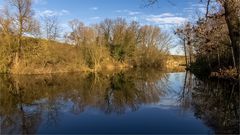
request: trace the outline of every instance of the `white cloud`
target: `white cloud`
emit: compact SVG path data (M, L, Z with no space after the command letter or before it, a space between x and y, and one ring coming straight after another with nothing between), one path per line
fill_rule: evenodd
M170 13L162 13L164 14L160 14L159 17L171 17L176 16L174 14Z
M95 11L99 9L98 7L91 7L90 10L94 10Z
M188 19L181 17L163 17L165 18L159 17L148 17L150 18L146 18L146 20L152 22L162 24L180 24L186 21Z
M139 12L129 11L129 13L128 11L129 15L137 15L141 13Z
M183 23L187 21L187 19L183 17L175 16L174 14L170 13L162 13L164 14L156 15L151 15L147 16L145 20L147 20L147 21L161 25L171 24L172 25L178 25Z
M133 16L141 14L141 12L128 10L126 9L122 10L117 10L114 12L119 13L126 13L131 16Z
M64 10L59 11L47 10L42 11L38 11L37 10L36 15L41 17L46 16L50 17L53 16L62 16L66 15L70 13L68 10L62 9Z
M92 17L89 19L96 20L100 19L100 17L98 16L94 16L96 17Z
M69 14L69 11L64 9L62 11L61 9L61 14L64 15L65 14Z

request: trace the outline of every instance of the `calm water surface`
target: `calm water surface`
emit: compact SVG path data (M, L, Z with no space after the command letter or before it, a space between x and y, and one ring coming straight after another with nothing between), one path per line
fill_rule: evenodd
M121 73L109 74L68 74L40 76L41 75L27 76L7 76L5 75L0 77L0 114L1 134L48 134L55 133L68 134L72 133L79 134L84 133L99 134L122 134L126 133L131 134L158 134L160 133L205 134L226 133L239 134L239 83L234 82L210 81L205 79L199 80L191 74L183 72L175 73L169 73L151 70L145 71L140 71L136 70Z

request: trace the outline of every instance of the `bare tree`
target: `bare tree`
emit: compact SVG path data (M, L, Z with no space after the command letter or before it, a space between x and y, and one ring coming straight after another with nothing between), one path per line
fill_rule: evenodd
M96 31L94 27L85 26L82 22L76 19L71 21L70 20L69 24L72 29L72 31L69 36L70 40L72 40L76 46L85 45L90 45L96 41Z
M83 23L76 19L73 20L69 22L69 26L71 27L72 31L69 36L68 36L71 41L73 41L76 46L80 46L81 42L81 33L83 33L82 30L83 32L84 23Z
M16 22L17 31L18 29L17 33L19 40L19 44L21 47L21 40L24 33L24 32L28 32L29 30L29 26L33 15L32 6L32 1L30 0L9 0L10 4L15 8L16 8L16 12L14 17L14 21Z
M23 34L27 32L31 31L31 26L30 28L32 21L33 15L32 4L32 0L8 0L11 6L16 9L15 12L14 16L13 18L16 29L16 31L18 42L16 54L15 60L15 64L19 63L19 58L21 57L22 53L22 42Z
M1 36L8 45L10 46L11 38L11 37L13 34L13 19L10 15L9 11L7 7L5 7L1 10L0 11L0 32Z
M41 27L40 22L38 20L34 19L32 19L30 24L29 27L31 30L30 32L29 30L29 34L30 34L36 38L40 38L42 33L41 34L41 29L40 31Z
M54 42L57 38L58 36L59 38L59 22L57 16L45 16L44 19L44 25L46 37L48 40L53 40Z
M100 28L103 35L104 35L105 41L108 45L112 42L112 36L113 22L111 19L105 19L104 21L100 23Z

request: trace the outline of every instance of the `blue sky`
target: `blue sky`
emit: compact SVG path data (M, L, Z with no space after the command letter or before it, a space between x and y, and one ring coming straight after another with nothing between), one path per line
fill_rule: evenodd
M33 9L34 7L35 15L36 17L40 18L45 15L52 16L54 15L59 17L60 24L64 31L68 31L68 22L74 19L78 19L85 23L85 24L89 25L100 22L106 18L114 18L121 17L125 18L129 21L135 20L139 22L143 25L145 24L156 25L160 27L166 31L170 31L172 27L174 27L183 23L186 21L190 21L194 19L193 13L199 12L203 11L204 7L203 3L198 2L201 0L160 0L159 4L155 6L146 8L144 5L144 0L33 0L34 2ZM2 8L5 0L0 0L0 8Z

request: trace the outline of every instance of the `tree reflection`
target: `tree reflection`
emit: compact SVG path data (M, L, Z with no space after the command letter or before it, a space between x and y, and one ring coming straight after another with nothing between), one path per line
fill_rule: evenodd
M180 94L179 95L179 99L178 99L180 103L180 105L183 111L184 111L190 108L191 107L192 97L192 90L194 86L194 77L192 73L190 72L186 72L185 75L184 79L183 88Z
M31 103L25 101L27 100L24 100L24 93L26 93L25 89L20 85L19 81L13 80L13 78L9 78L5 76L0 80L0 84L3 84L5 79L6 79L10 82L6 84L8 85L1 85L1 89L5 88L9 88L5 90L7 91L1 90L1 106L0 110L1 110L0 114L1 118L1 132L4 134L8 133L13 134L20 134L18 133L25 134L31 134L35 133L38 127L41 117L40 118L41 112L40 105L38 105Z
M208 82L210 81L199 82L199 84L195 89L193 95L193 104L196 111L196 116L204 120L207 124L215 129L216 133L239 133L239 83L222 82L218 80L217 82Z
M45 121L46 126L50 125L54 125L58 123L58 114L67 106L69 112L78 115L85 111L87 107L96 108L108 114L116 113L117 114L123 114L128 110L135 111L139 109L141 105L145 104L156 103L160 101L160 97L165 94L164 83L167 81L158 81L167 79L164 73L149 70L148 72L140 70L124 72L105 75L101 74L68 74L41 76L43 75L33 76L4 76L0 77L0 85L1 95L0 100L1 104L0 108L1 126L2 133L25 134L32 134L36 132L41 122Z
M180 95L180 106L186 109L191 108L194 110L196 117L202 119L209 127L213 128L216 134L239 134L239 82L228 82L219 80L215 80L203 79L201 80L191 77L191 73L186 73L184 86L181 94ZM194 81L194 83L191 82Z

